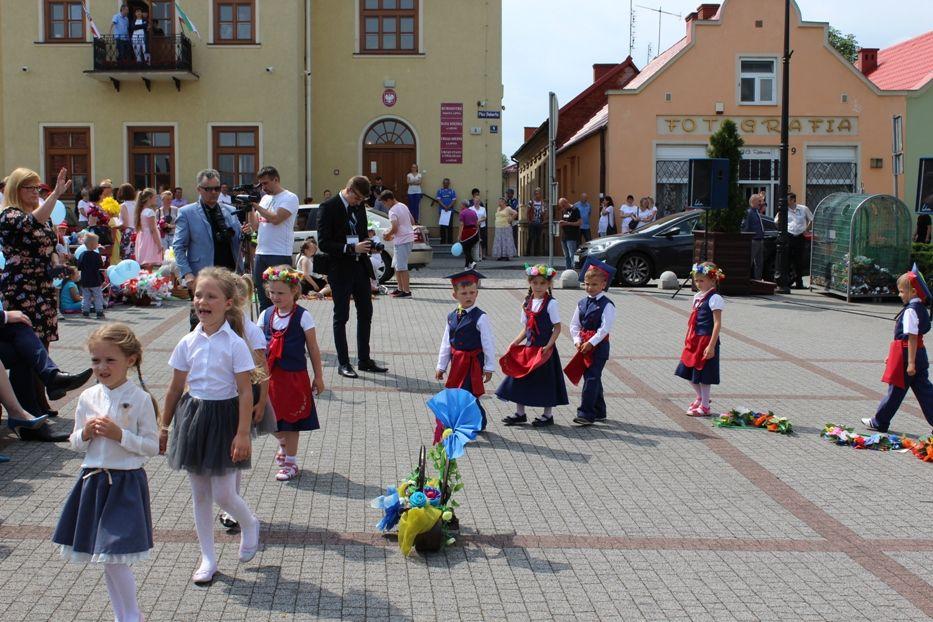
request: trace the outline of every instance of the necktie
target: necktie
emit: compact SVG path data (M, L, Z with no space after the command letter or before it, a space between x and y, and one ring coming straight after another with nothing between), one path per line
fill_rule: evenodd
M353 206L348 206L348 227L352 236L357 234L357 220L355 211Z

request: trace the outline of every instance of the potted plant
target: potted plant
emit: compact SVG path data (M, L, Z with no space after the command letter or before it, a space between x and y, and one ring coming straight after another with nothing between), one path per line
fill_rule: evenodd
M694 263L704 259L713 262L727 275L718 287L721 292L728 295L748 294L752 292L751 277L751 234L742 234L741 227L747 208L743 194L738 184L739 168L744 142L734 121L726 119L717 131L710 136L710 143L707 151L709 158L721 158L729 160L729 175L728 204L726 208L709 211L709 231L702 236L694 236Z

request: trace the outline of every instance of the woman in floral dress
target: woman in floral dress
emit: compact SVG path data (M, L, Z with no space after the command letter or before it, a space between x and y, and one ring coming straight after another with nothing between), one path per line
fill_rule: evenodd
M50 342L58 340L57 323L56 289L53 284L52 254L55 250L56 236L48 221L56 202L71 186L71 180L66 180L66 172L64 168L59 172L54 190L40 208L39 201L40 176L33 171L25 168L18 168L9 175L0 216L0 244L7 263L0 277L0 290L8 310L19 310L29 317L37 335L47 348Z

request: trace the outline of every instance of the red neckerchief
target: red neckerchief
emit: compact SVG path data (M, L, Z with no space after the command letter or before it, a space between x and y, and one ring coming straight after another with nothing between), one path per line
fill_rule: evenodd
M273 307L270 317L269 322L271 337L268 348L267 363L270 371L273 369L277 361L282 358L284 347L285 336L290 325L292 316L297 312L297 305L285 316L279 314L277 308ZM277 330L274 327L274 322L276 318L288 318L288 323L285 329Z
M551 298L548 293L543 300L542 304L537 312L532 312L534 298L529 296L524 306L524 312L526 320L526 328L533 336L537 336L540 332L537 323L537 319L540 314L546 311Z

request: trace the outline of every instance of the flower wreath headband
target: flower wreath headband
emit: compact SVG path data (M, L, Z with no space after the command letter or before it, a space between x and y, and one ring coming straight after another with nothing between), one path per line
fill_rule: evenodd
M547 280L552 280L557 273L557 270L549 266L543 264L535 265L530 265L526 264L524 268L525 270L526 276L530 278L538 276L544 277Z
M705 275L717 281L721 281L725 279L725 275L721 268L713 266L695 263L692 267L691 275Z
M289 268L284 268L270 267L265 270L262 275L263 282L267 283L274 281L284 282L291 286L299 286L303 277L303 273Z

